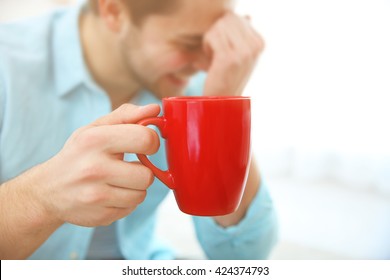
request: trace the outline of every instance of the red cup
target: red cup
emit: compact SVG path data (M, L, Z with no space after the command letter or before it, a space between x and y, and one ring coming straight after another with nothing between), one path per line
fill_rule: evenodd
M145 119L139 122L140 125L155 125L160 129L162 137L166 140L166 147L168 170L163 171L153 165L145 155L137 155L139 159L144 165L152 170L156 177L173 190L178 205L181 211L190 215L203 216L217 216L230 214L237 209L242 198L248 174L251 150L250 145L251 120L250 103L250 97L172 97L163 99L163 106L164 116Z

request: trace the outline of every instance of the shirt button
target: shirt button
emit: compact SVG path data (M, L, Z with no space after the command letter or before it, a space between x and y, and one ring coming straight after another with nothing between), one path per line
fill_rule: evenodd
M71 252L70 255L70 259L74 260L78 259L79 256L77 252Z

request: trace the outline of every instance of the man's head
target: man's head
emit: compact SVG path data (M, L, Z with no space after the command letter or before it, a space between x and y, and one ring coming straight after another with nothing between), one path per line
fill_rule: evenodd
M174 12L179 6L181 0L166 0L162 1L156 0L119 0L123 2L123 6L127 8L127 12L129 13L132 20L136 25L140 26L145 18L150 15L157 14L169 14ZM89 0L88 4L90 9L95 13L99 15L99 0Z
M145 88L153 92L160 97L182 95L190 77L198 71L207 69L209 61L203 47L203 37L215 21L231 8L231 0L163 0L90 0L90 8L113 36L114 40L112 43L114 52L118 52L131 79L135 80L141 88Z

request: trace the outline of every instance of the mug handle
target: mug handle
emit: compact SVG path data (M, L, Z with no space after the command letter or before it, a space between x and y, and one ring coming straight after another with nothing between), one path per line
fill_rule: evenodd
M158 168L150 161L146 155L138 154L136 154L141 163L150 169L151 169L155 176L159 179L167 186L171 189L174 189L174 184L173 177L169 170L164 171ZM155 117L151 118L147 118L138 122L137 124L145 126L150 125L155 125L161 132L162 137L166 140L166 119L163 117Z

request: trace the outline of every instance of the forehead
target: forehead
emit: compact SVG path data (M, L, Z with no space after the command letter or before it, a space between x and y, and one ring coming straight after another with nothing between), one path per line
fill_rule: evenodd
M184 36L188 35L201 36L210 28L213 23L227 11L233 9L233 1L229 0L182 0L180 3L180 7L170 14L154 14L147 17L143 23L142 29L147 32L158 32L169 37Z

